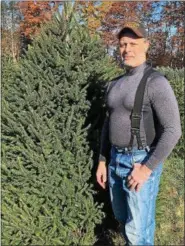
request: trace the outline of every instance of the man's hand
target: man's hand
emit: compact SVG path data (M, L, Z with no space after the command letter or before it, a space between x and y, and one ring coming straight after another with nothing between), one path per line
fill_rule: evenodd
M102 188L105 189L106 185L107 177L107 172L106 163L102 161L100 161L97 169L96 175L97 181Z
M135 189L137 193L140 190L143 184L149 177L152 172L153 171L149 169L146 165L142 165L139 163L135 163L134 166L134 168L132 172L128 177L128 188L129 186L130 190L134 190Z

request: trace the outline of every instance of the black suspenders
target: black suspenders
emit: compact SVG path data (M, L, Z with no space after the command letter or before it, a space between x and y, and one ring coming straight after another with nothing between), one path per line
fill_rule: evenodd
M134 138L135 135L137 140L138 145L138 149L142 149L147 146L143 146L142 143L140 136L140 123L142 115L142 108L144 96L144 93L146 85L147 80L149 76L150 75L155 72L158 72L151 67L147 67L144 72L144 74L137 89L135 98L133 110L131 116L131 137L130 142L128 148L129 152L132 149Z

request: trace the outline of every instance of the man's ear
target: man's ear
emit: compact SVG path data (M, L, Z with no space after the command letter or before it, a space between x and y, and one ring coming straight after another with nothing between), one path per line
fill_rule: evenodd
M147 52L149 48L150 44L149 40L145 39L145 52Z

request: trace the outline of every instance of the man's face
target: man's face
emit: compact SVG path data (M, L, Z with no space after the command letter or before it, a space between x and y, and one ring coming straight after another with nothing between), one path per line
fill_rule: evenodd
M121 57L125 66L135 67L140 65L144 62L146 61L146 51L147 51L149 46L149 42L146 39L142 38L138 38L134 33L130 32L125 32L119 41L119 45Z

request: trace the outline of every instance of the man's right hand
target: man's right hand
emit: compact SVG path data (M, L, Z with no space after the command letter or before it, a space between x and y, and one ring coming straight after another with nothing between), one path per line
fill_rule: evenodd
M97 169L96 175L97 181L102 188L104 189L106 188L107 174L107 170L106 163L104 161L100 161Z

